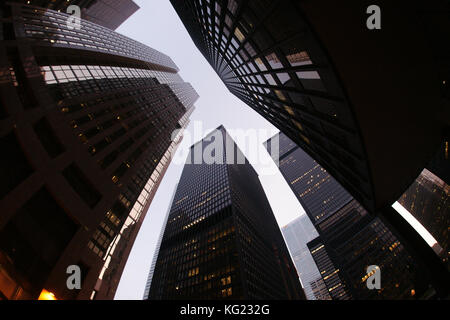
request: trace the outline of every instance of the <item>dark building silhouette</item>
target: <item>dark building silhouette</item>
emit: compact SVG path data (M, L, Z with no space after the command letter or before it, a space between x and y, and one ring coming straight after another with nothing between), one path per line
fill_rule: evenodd
M421 172L441 143L444 125L448 126L450 117L444 115L450 104L448 90L449 77L450 45L441 39L450 34L449 3L444 0L436 0L424 10L420 1L376 1L382 12L382 27L379 31L366 28L367 8L374 3L368 0L350 0L344 5L332 0L306 1L284 0L171 0L172 4L198 48L216 71L230 91L282 131L326 169L370 212L387 207L395 202Z
M304 299L304 294L295 269L274 216L257 175L222 125L199 142L192 146L176 191L164 233L149 292L148 299ZM212 154L214 159L204 159L202 153Z
M164 229L162 228L160 232L159 238L158 238L151 264L149 273L144 291L143 300L147 300L148 298L153 276L157 261L162 241L164 234ZM170 213L170 206L169 206L165 216L164 218L163 227L165 227ZM176 191L178 184L177 184L175 188L170 201L170 205L172 204Z
M440 254L445 261L448 261L450 249L449 237L450 215L450 186L441 179L425 168L422 173L404 194L400 198L398 202L414 216L430 233L436 240L443 250Z
M89 21L103 26L113 30L117 29L120 25L140 8L136 5L133 0L51 0L9 0L5 2L13 2L46 8L65 13L67 13L67 8L71 5L76 5L80 7L81 11L81 19Z
M419 266L396 236L392 232L379 218L369 213L322 167L284 134L278 134L265 143L268 150L279 162L279 169L295 194L317 231L320 237L311 241L308 246L332 298L337 299L402 299L414 297L420 297L428 293L428 283ZM367 266L376 265L380 267L382 278L382 290L369 290L366 285ZM279 158L275 153L279 149ZM280 146L275 149L276 144Z
M340 270L336 268L329 255L320 237L317 237L306 244L314 260L324 282L328 292L332 299L337 300L347 300L351 299L351 295Z
M177 67L168 56L106 28L84 20L80 31L69 30L66 24L67 15L51 10L19 4L2 5L2 22L0 50L0 140L1 156L0 202L0 298L5 299L36 299L44 289L59 299L89 299L100 293L99 297L110 297L114 291L130 249L148 206L169 162L179 136L172 142L172 134L175 129L183 128L198 96L191 86L179 77ZM78 265L82 272L82 290L69 290L66 285L68 265Z

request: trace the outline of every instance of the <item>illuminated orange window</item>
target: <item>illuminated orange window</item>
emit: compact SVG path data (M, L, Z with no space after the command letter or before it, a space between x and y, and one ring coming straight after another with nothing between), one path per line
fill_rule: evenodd
M55 296L52 292L50 292L45 289L44 288L41 292L39 297L38 300L57 300Z

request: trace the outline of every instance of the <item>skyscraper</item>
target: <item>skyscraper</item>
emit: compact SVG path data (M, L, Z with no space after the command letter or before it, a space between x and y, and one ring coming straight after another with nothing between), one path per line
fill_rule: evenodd
M101 272L95 288L96 294L95 299L112 300L114 298L121 276L138 233L158 187L170 163L172 157L175 153L183 137L183 132L189 123L189 118L193 111L194 107L190 107L179 121L181 129L173 139L164 156L160 163L163 167L160 167L159 176L149 180L134 204L132 211L137 218L133 221L129 220L125 227L123 227L120 237L116 238L110 248L106 262Z
M147 300L148 299L153 276L157 261L164 233L164 229L163 228L160 232L159 238L158 238L154 253L151 264L149 274L147 278L147 282L144 291L143 300ZM167 223L170 212L170 205L167 212L163 223L163 227L165 227ZM171 199L170 204L171 205L173 201L176 191L178 184L175 187L174 192Z
M314 260L320 272L322 279L326 286L329 294L332 299L337 300L348 300L352 297L349 290L348 286L345 281L341 272L340 269L336 268L335 263L331 259L321 238L318 237L307 243L310 253Z
M450 24L448 20L449 3L445 0L434 0L424 11L421 1L402 0L398 1L380 0L375 8L370 0L350 0L344 5L332 0L305 1L287 0L171 0L172 4L198 48L218 74L231 92L282 131L329 172L370 212L383 209L395 202L420 173L438 148L443 138L444 126L448 126L450 47L442 39L450 34ZM369 22L377 16L382 16L381 29L372 29Z
M317 300L331 300L331 298L329 294L329 292L322 278L316 278L316 280L311 281L309 284L312 290L313 294Z
M150 288L148 299L299 299L304 297L299 280L276 221L256 173L223 127L221 126L192 146L175 194L160 249ZM213 159L203 157L210 154Z
M377 217L368 213L333 177L299 147L282 133L268 140L265 144L271 154L275 143L279 143L279 169L302 205L306 213L311 220L320 237L311 241L308 246L327 287L331 296L335 299L351 298L356 299L393 299L408 298L427 293L429 280L423 274L420 267L400 241L384 223ZM366 285L367 266L376 265L382 270L383 287L379 290L369 290Z
M332 0L302 1L288 0L171 0L172 4L198 48L232 93L281 130L336 179L367 210L380 216L384 222L395 228L404 241L428 267L443 296L449 295L450 279L448 271L423 239L391 206L413 182L442 146L448 155L448 133L450 114L450 43L442 40L450 37L449 2L445 0L435 0L424 8L421 1L411 0L389 1L350 0L344 5Z
M168 56L106 28L87 21L82 21L80 30L71 30L66 23L68 15L51 10L14 3L10 5L3 5L0 51L0 146L3 151L1 159L0 208L0 285L1 299L36 299L42 290L52 292L57 299L89 299L100 293L99 297L109 297L114 291L131 247L149 204L167 167L179 137L172 141L172 132L185 126L194 103L198 96L191 86L180 78L177 67ZM81 290L67 288L67 267L75 264L81 271ZM103 275L108 279L102 283Z
M450 251L450 236L449 232L450 220L450 186L441 179L425 168L416 180L400 198L398 202L410 212L431 234L436 240L443 250L441 257L448 261Z
M140 8L135 4L133 0L31 0L33 1L25 0L9 0L9 2L13 2L46 8L66 13L73 13L71 12L66 12L68 7L74 5L79 6L82 19L104 26L113 30L117 29L120 25Z
M104 26L113 30L117 29L120 25L139 9L139 6L135 4L133 0L96 0L91 4L82 9L82 13L81 17L84 19L100 25Z
M310 300L326 300L330 299L327 288L324 283L319 271L308 249L307 243L319 236L314 227L311 223L307 215L303 215L281 228L282 233L289 251L291 255L299 276L307 298Z

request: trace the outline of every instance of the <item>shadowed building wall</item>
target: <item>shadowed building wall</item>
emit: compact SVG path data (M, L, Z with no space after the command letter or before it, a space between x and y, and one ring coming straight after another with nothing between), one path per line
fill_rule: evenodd
M92 299L100 289L98 279L106 267L110 267L109 276L118 280L128 253L114 257L114 249L123 237L130 236L126 245L129 250L145 213L144 209L151 200L169 162L173 149L172 132L184 126L198 96L191 86L180 78L177 67L168 56L106 28L83 20L81 30L69 30L66 23L68 15L47 9L18 4L2 5L0 56L0 147L4 154L1 158L0 212L0 290L2 299L35 299L43 289L53 293L57 299ZM69 290L66 285L68 265L77 265L81 268L82 280L81 290Z

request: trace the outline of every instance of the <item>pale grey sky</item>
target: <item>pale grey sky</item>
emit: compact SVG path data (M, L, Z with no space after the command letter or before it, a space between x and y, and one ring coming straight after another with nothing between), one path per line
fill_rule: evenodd
M177 15L168 0L134 0L141 8L116 31L145 44L170 56L180 69L180 74L186 82L190 82L200 96L195 105L196 109L191 118L191 123L187 129L188 133L193 131L195 121L201 121L204 130L214 129L222 123L228 131L239 129L263 129L275 132L275 128L257 113L231 94L195 46ZM142 299L144 289L158 237L161 231L163 220L170 203L171 196L182 172L183 164L177 162L171 164L153 200L135 243L124 271L116 294L115 299ZM255 164L255 169L260 175L260 179L278 222L281 227L304 213L302 208L286 182L277 169L273 167L271 171L276 174L267 174L267 165L263 166ZM180 158L193 141L185 139L179 147L176 157ZM259 154L271 166L275 166L264 151ZM237 142L243 152L252 160L245 147Z

